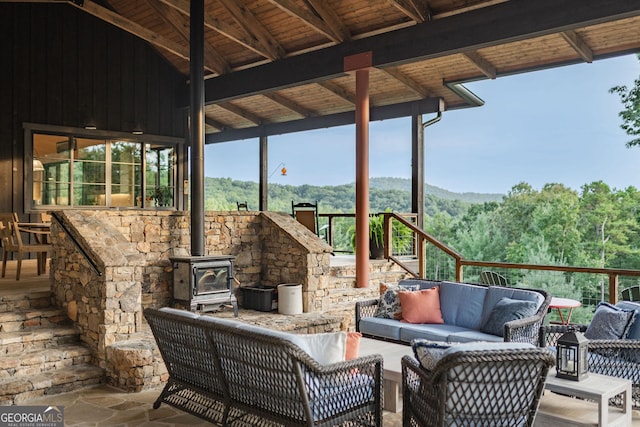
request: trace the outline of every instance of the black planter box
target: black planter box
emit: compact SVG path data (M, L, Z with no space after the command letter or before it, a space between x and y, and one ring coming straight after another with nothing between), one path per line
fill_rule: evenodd
M252 287L242 287L240 288L242 295L242 308L249 309L260 311L267 312L277 309L277 289L273 287L257 286Z

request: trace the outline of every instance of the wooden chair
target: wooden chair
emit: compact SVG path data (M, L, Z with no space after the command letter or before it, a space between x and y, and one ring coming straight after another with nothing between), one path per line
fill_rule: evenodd
M46 231L37 231L20 228L16 213L0 213L0 234L2 241L3 254L2 267L2 276L4 279L6 272L6 265L9 252L13 252L17 254L17 259L16 280L20 279L22 260L25 253L36 253L40 258L44 253L44 259L39 258L38 271L38 275L46 271L46 254L51 250L51 245L43 243L29 244L24 244L22 240L21 232L40 234L49 233Z
M622 300L625 301L640 301L640 286L632 286L622 290Z
M315 204L306 202L297 203L297 204L292 201L292 216L299 222L309 229L313 233L318 235L318 216L317 201Z
M508 286L508 280L503 276L499 274L492 271L482 271L480 274L480 283L484 284L496 286Z

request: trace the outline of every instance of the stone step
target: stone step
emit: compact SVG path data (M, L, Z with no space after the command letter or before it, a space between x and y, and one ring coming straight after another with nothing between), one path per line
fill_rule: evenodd
M0 313L11 312L15 310L21 310L40 309L52 306L52 294L50 290L42 291L32 291L28 290L18 292L14 291L3 293L0 297Z
M18 404L41 396L63 393L98 384L104 381L104 369L88 364L82 364L60 368L39 374L26 376L17 376L0 379L0 405L4 406Z
M0 379L22 376L37 375L47 371L91 362L92 358L92 353L89 348L79 344L64 344L57 347L32 351L20 354L16 354L0 358Z
M56 347L63 344L73 343L79 341L79 329L74 326L54 326L51 327L10 332L0 332L0 357L4 357L14 355L19 355L25 352L37 351Z
M55 308L48 307L46 308L33 308L8 312L0 312L0 332L14 332L22 330L70 324L70 320L62 310Z

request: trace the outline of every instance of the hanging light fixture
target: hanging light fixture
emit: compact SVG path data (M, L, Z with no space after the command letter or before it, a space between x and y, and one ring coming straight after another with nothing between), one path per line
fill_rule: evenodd
M45 170L42 162L41 161L37 159L33 159L33 171L36 172L42 172Z

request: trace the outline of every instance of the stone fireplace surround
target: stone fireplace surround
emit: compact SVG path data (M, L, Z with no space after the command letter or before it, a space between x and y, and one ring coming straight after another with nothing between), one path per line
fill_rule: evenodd
M55 212L61 224L53 220L51 236L53 247L51 259L50 280L56 304L67 311L69 317L81 330L81 339L94 351L94 363L105 369L108 383L130 391L137 391L157 385L166 378L166 370L152 340L139 338L146 328L142 315L143 308L170 306L172 291L172 269L169 257L189 255L190 240L190 213L181 211L109 210L66 210ZM236 257L235 274L240 286L276 286L281 283L300 283L303 287L303 307L305 313L324 312L339 302L341 291L330 289L329 272L330 247L287 214L275 212L232 212L205 212L205 246L207 255L232 255ZM90 256L101 274L94 272L77 245Z

